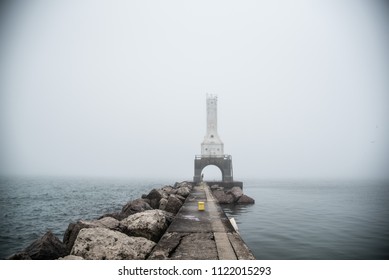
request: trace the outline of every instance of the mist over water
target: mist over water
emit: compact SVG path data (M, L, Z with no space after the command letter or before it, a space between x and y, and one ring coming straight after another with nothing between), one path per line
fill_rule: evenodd
M218 94L218 134L223 142L225 154L232 154L235 176L243 178L387 178L389 162L389 46L387 5L382 1L318 1L300 0L298 5L291 1L198 1L194 3L176 0L162 1L119 1L115 4L101 0L33 1L10 1L3 5L0 30L0 174L9 175L144 177L192 178L193 156L200 153L200 146L206 131L205 93Z
M218 95L218 134L223 142L225 154L232 154L235 180L243 181L246 193L256 199L256 205L225 208L229 215L236 217L244 238L259 259L388 259L388 222L389 111L389 5L383 0L330 1L252 1L200 0L193 2L176 0L160 1L123 1L77 0L55 1L34 0L30 1L4 1L0 3L0 177L0 258L4 257L26 246L49 228L60 238L70 220L95 218L106 212L117 210L127 201L149 191L152 185L193 179L193 159L200 151L200 144L206 132L205 95L209 93ZM221 180L220 170L213 166L204 168L205 180ZM148 178L144 180L98 180L94 177L119 178ZM278 180L255 180L247 183L244 178L274 178Z
M251 205L222 206L228 217L234 217L238 225L242 237L257 259L389 259L389 207L387 203L389 199L389 182L379 181L361 181L289 180L254 180L244 182L244 192L255 199L256 203ZM144 193L148 193L153 188L158 188L165 184L173 184L173 181L153 180L123 180L34 178L0 178L0 211L2 215L0 222L0 258L5 258L29 245L33 241L43 235L49 229L61 239L69 223L82 219L94 219L108 212L118 211L127 201L138 198Z

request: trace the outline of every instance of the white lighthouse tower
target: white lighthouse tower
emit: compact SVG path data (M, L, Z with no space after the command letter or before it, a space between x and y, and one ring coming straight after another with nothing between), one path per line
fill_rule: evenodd
M202 180L202 170L209 165L213 165L219 168L222 174L222 182L218 182L224 187L243 186L241 182L234 181L233 178L232 159L231 155L224 154L224 145L217 132L217 96L207 94L206 102L207 122L207 130L203 141L201 144L201 155L196 155L194 162L194 174L193 181L197 183Z
M207 94L206 102L207 118L207 129L206 134L203 141L201 145L201 155L204 157L209 157L207 156L215 157L224 155L224 145L218 135L217 130L217 95L211 95Z

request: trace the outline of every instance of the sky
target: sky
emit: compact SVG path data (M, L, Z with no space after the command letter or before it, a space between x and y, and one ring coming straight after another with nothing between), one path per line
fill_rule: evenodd
M224 153L232 155L235 179L260 178L389 178L389 9L384 1L323 1L181 1L79 1L33 1L4 1L0 14L0 175L81 176L192 179L194 170L193 161L206 132L206 93L216 94L218 98L218 133L224 143ZM204 169L205 178L222 176L215 166Z

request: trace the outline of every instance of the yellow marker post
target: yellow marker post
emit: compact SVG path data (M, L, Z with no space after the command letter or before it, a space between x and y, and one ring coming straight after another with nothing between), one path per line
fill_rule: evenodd
M198 210L200 211L204 211L205 209L205 205L203 201L199 201L198 204Z

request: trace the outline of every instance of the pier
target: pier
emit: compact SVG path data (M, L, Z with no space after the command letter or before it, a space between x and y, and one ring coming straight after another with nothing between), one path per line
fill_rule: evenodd
M254 256L220 206L220 204L252 204L256 201L243 193L243 182L234 180L232 162L232 156L224 153L224 145L217 133L217 96L207 95L207 131L201 146L201 155L195 155L193 182L177 182L174 186L167 185L159 189L153 189L147 194L143 194L141 198L128 201L119 212L107 213L94 220L80 220L69 224L61 241L50 231L32 243L25 249L12 255L8 259L117 259L186 260L253 260ZM220 169L222 177L220 181L204 181L203 169L211 164Z
M194 187L165 233L149 255L148 259L152 259L207 260L250 260L255 259L255 257L234 228L217 201L213 197L210 189L208 185L204 183L200 183ZM201 212L198 208L198 202L204 202L205 206L205 210Z

